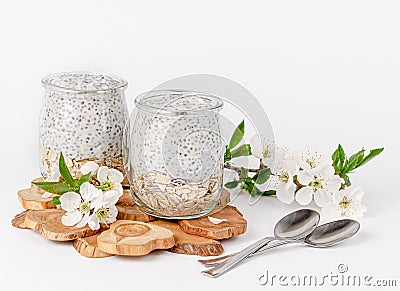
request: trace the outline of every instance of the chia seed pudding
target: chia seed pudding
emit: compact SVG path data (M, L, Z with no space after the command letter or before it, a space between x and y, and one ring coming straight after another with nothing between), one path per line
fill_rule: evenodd
M122 168L122 139L123 131L128 115L124 92L127 86L127 82L120 78L96 73L80 72L72 72L70 73L58 73L47 76L42 80L42 84L45 89L45 97L40 117L39 137L41 153L41 171L43 176L47 177L51 176L57 167L59 154L62 152L66 159L67 165L73 173L77 172L82 164L90 160L94 160L101 165L107 165L117 168Z
M144 211L152 215L165 218L192 218L205 215L212 210L219 198L222 186L223 160L223 153L224 149L220 125L219 111L223 105L222 101L217 97L205 94L185 91L152 91L138 96L135 101L138 111L131 121L133 125L129 134L127 170L133 196L137 204L143 207Z

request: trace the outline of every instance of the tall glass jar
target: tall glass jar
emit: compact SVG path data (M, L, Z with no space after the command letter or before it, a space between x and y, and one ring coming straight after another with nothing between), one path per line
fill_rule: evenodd
M127 171L132 193L136 203L142 207L144 211L154 216L174 219L193 218L205 215L212 210L219 198L222 187L223 157L224 147L221 132L219 112L223 105L222 100L217 97L201 93L170 90L172 91L152 91L138 96L135 101L137 112L128 135L127 148Z
M89 72L69 72L49 75L42 79L42 84L45 89L45 96L40 117L39 137L41 154L40 170L44 177L50 177L57 172L58 158L61 151L65 157L67 165L73 174L77 174L80 166L90 160L96 161L99 165L105 165L123 170L122 153L122 143L123 131L128 114L124 92L127 86L127 82L119 77Z

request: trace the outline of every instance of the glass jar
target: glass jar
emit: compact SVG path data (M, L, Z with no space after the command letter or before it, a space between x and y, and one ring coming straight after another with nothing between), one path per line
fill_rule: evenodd
M42 79L42 84L45 89L45 96L40 117L39 137L41 156L40 168L43 177L50 177L57 171L59 154L62 152L65 157L67 165L75 176L81 165L91 160L96 162L100 165L105 165L123 170L122 153L122 140L124 127L126 123L128 114L124 92L128 82L118 77L96 73L84 72L69 72L49 75Z
M219 112L223 105L222 100L218 97L200 93L174 90L166 91L162 90L145 93L136 98L135 103L138 110L131 122L133 122L128 138L127 163L126 167L133 197L136 203L142 207L145 212L154 216L173 219L185 219L203 216L212 210L220 196L222 185L223 161L224 144L222 139Z

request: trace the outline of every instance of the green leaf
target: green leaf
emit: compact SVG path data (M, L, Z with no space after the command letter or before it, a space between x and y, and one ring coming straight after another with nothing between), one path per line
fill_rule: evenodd
M265 196L271 196L276 195L276 190L267 190L261 193L263 194L260 195Z
M337 163L339 160L339 152L337 148L332 155L332 160L334 164L338 164Z
M248 170L247 168L241 167L241 168L240 172L241 170L240 176L241 174L241 180L243 181L247 179L248 177Z
M239 183L239 181L233 180L234 181L227 182L224 186L229 189L233 189L237 187Z
M269 179L271 174L271 170L269 168L267 169L262 169L255 174L252 179L256 184L263 184Z
M359 151L351 156L346 164L346 166L342 171L343 174L346 174L350 172L356 168L357 164L359 164L363 159L365 150L363 149Z
M231 151L231 156L232 158L236 158L242 156L250 156L251 154L251 146L248 144L244 144L239 147L238 148Z
M346 187L347 186L351 186L351 182L349 177L347 175L343 175L342 178L344 179Z
M59 170L62 177L68 184L72 186L76 186L75 180L73 178L65 162L65 161L64 157L62 153L60 153L59 164Z
M338 164L339 171L340 170L342 170L344 168L346 159L346 155L342 146L339 143L338 148L338 152L340 164Z
M35 185L44 190L51 193L60 195L70 191L76 191L76 188L69 185L65 183L61 182L34 182Z
M60 200L60 196L56 196L55 198L54 196L51 202L52 204L59 205L61 204Z
M229 147L226 147L226 150L224 154L224 163L228 164L229 166L232 156L231 157L231 152L229 148Z
M229 144L229 148L232 149L238 145L243 138L244 134L244 128L245 124L244 123L244 119L236 128L233 133L230 140Z
M334 170L335 168L335 173L339 173L340 171L338 166L339 158L339 152L337 148L332 155L332 159Z
M89 182L91 174L92 173L88 173L88 174L81 176L77 182L76 181L77 187L80 187L83 183L88 182Z
M253 182L251 178L248 178L244 179L243 189L249 192L250 193L251 193L253 188L255 184L254 181Z
M363 158L363 159L357 166L357 168L365 164L378 155L382 152L383 152L384 148L379 148L371 150L370 150L369 154Z

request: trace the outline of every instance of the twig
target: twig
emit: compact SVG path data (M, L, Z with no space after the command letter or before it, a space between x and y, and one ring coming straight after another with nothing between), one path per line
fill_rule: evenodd
M236 171L240 176L241 170L241 168L239 167L237 167L230 165L225 164L224 167L224 168ZM259 171L259 169L248 169L249 172L251 172L255 173Z

